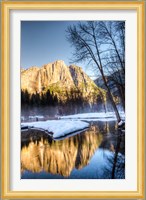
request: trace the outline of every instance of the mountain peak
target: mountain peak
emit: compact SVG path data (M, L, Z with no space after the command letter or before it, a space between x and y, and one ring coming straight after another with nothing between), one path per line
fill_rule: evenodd
M21 73L24 71L26 70L24 68L20 68Z
M78 69L82 69L82 68L74 64L72 64L68 67L71 68Z
M63 60L58 60L53 63L48 63L47 65L43 65L41 68L34 66L26 70L21 73L21 87L22 91L27 89L29 93L33 94L34 93L43 93L47 91L48 89L58 96L59 99L61 99L65 100L67 94L70 96L74 92L78 92L82 93L84 98L92 99L93 102L95 97L95 100L99 94L99 90L104 93L106 92L100 88L100 90L98 87L82 69L82 68L75 65L70 65L69 67L65 64Z
M41 69L37 66L32 66L27 69L28 70L37 70Z
M66 65L64 61L62 60L57 60L52 64L59 65Z

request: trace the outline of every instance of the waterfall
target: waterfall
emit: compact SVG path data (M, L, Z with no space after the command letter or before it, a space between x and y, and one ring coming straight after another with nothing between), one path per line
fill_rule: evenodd
M41 76L39 71L38 78L38 91L40 94L41 90Z

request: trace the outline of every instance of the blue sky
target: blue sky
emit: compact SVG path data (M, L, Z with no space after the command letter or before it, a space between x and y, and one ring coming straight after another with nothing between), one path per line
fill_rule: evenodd
M56 61L57 60L62 60L68 65L70 64L70 60L72 57L73 48L66 38L66 32L68 25L72 25L77 23L77 21L22 21L21 24L21 67L24 68L28 68L32 66L36 66L40 67L45 64ZM84 63L78 63L78 67L79 66L83 67L83 70L86 71L86 64Z
M77 21L22 21L21 24L21 62L20 64L21 68L28 68L32 66L36 66L40 67L44 65L49 63L54 62L57 60L63 60L68 66L72 63L70 63L74 50L70 43L68 42L66 38L67 34L66 31L68 27L69 26L75 24L75 25L79 22ZM76 64L81 67L82 67L85 72L92 78L96 78L95 75L96 71L93 71L93 67L89 66L88 63L74 63ZM102 44L102 48L104 48L103 46Z

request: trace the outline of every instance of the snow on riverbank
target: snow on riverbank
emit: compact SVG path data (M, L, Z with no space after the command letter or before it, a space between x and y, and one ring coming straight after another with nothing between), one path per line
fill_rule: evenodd
M54 139L57 138L62 137L71 133L85 129L89 127L90 125L88 123L81 121L75 121L77 122L70 120L47 120L49 121L32 122L25 123L21 123L21 125L22 127L27 126L33 128L39 129L43 129L45 131L51 132L53 133L53 137Z
M62 119L72 119L76 120L78 119L88 121L113 121L117 120L115 114L116 113L110 112L106 112L108 113L102 112L99 112L95 113L86 113L80 114L70 115L59 117ZM122 119L125 119L125 114L124 112L120 112L120 115Z
M57 120L38 121L34 122L29 122L21 123L21 129L25 131L25 127L38 129L53 133L53 139L65 136L71 134L75 132L79 132L87 128L89 128L90 124L87 122L94 121L116 121L116 117L114 113L112 112L108 112L106 113L103 112L99 113L87 113L71 115L59 117L59 119ZM125 116L124 112L120 112L121 117L124 121L125 118Z
M33 116L29 116L29 119L44 119L44 116L40 115L37 115Z

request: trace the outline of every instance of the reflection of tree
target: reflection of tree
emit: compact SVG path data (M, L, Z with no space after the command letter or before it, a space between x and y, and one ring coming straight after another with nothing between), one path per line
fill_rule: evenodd
M114 179L117 175L118 173L118 176L121 176L121 172L123 171L123 167L125 170L125 160L124 163L120 163L119 160L120 155L119 154L122 141L122 133L121 129L118 129L118 134L119 134L117 139L117 143L115 147L115 153L113 161L112 175L112 179Z
M116 133L112 134L112 131L110 131L110 134L104 136L104 137L100 145L100 148L105 149L107 149L114 152L115 152L117 148L118 150L118 152L122 153L124 156L125 152L125 137L124 135L119 133L119 128ZM108 126L109 129L107 133L109 133L109 130L112 130L108 124L109 128Z
M117 131L117 135L112 135L109 137L105 137L102 142L100 146L101 149L103 149L103 152L107 150L107 149L113 152L113 156L110 156L108 158L105 153L105 157L107 157L108 162L108 163L104 170L105 172L105 177L108 178L114 179L117 178L119 179L125 177L125 142L125 136L119 128Z
M74 168L80 169L87 165L89 162L95 151L98 147L102 140L102 138L101 134L97 133L97 130L92 127L89 131L82 134L79 134L75 136L58 141L53 141L53 140L49 142L47 139L42 139L39 141L30 141L30 143L26 145L28 146L23 146L21 152L21 171L28 170L34 172L39 172L44 170L45 171L54 174L59 174L65 177L69 176L71 172Z

